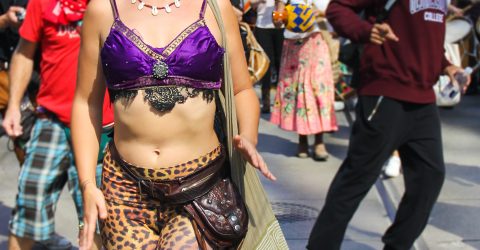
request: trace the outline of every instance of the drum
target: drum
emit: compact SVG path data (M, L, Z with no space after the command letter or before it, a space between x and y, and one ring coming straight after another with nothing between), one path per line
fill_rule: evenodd
M472 23L469 19L465 18L455 18L455 19L448 21L446 25L446 31L445 42L448 43L456 43L461 41L467 37L471 32L473 27Z
M479 17L476 21L475 29L476 31L477 36L479 36L480 38L480 19Z

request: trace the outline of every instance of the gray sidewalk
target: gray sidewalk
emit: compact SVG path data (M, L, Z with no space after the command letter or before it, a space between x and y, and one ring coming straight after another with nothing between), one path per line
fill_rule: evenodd
M453 109L440 111L442 117L445 158L447 165L447 177L439 201L435 207L429 223L421 238L416 245L418 249L480 249L480 183L480 96L473 96L464 98L461 104ZM328 187L342 160L345 156L348 143L349 130L343 113L337 113L341 128L338 132L326 136L327 147L332 155L327 162L316 162L311 159L299 159L295 157L297 138L295 134L282 131L268 122L268 116L262 116L260 127L259 149L273 172L279 178L275 183L262 179L271 201L291 249L304 249L311 228L319 211L323 205ZM390 223L392 213L403 189L403 179L399 178L379 181L363 202L348 228L342 249L382 249L382 244L380 238ZM0 249L6 249L6 243L8 223L16 192L17 177L19 168L14 155L6 150L7 138L0 138ZM76 243L76 224L73 203L67 192L63 192L58 205L56 217L57 232Z

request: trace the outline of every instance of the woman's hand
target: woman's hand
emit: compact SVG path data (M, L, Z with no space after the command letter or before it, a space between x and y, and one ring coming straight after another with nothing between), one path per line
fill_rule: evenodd
M82 230L79 239L79 245L81 250L88 250L92 248L94 240L94 235L96 230L97 224L97 218L101 219L105 219L107 216L105 201L104 197L101 191L95 186L95 182L91 182L83 184L84 210L84 226Z
M240 135L236 135L234 138L234 145L236 148L242 155L252 166L256 168L268 179L275 181L276 177L270 172L265 162L262 157L258 152L253 144L244 137Z
M280 28L286 23L288 14L285 9L285 4L283 1L279 0L275 0L274 13L272 13L272 19L273 23L276 28Z

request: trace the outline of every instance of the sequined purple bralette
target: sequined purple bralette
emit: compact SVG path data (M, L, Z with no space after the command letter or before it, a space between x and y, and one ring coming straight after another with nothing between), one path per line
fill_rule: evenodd
M171 110L178 103L184 103L188 98L195 97L201 94L208 101L212 101L214 96L213 90L221 88L223 69L222 59L225 52L215 39L205 23L204 14L207 2L204 0L200 14L200 18L185 29L172 41L163 48L154 48L143 41L141 37L123 23L118 17L118 12L114 0L112 0L115 20L108 36L105 41L100 53L102 65L111 99L113 102L119 99L129 102L135 98L139 89L144 89L144 100L157 110L162 112Z

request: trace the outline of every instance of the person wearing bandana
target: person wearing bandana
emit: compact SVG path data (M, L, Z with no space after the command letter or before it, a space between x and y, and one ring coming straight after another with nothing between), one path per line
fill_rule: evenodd
M30 0L27 7L25 19L19 31L20 40L13 54L9 70L10 86L8 107L3 122L3 126L10 137L14 138L20 136L24 132L21 124L20 103L26 89L32 72L34 57L37 48L41 49L40 70L40 87L37 97L36 120L32 130L30 139L26 146L26 156L20 172L18 184L18 193L9 226L9 249L31 249L35 241L40 242L50 241L56 238L54 220L54 216L58 199L63 188L67 183L75 204L79 225L79 231L82 231L83 212L81 191L79 187L78 176L74 163L69 130L71 109L76 84L77 64L80 45L80 29L87 2L80 0ZM103 107L103 126L113 123L113 114L108 100ZM49 249L70 249L72 244L68 242L54 248L48 245Z

